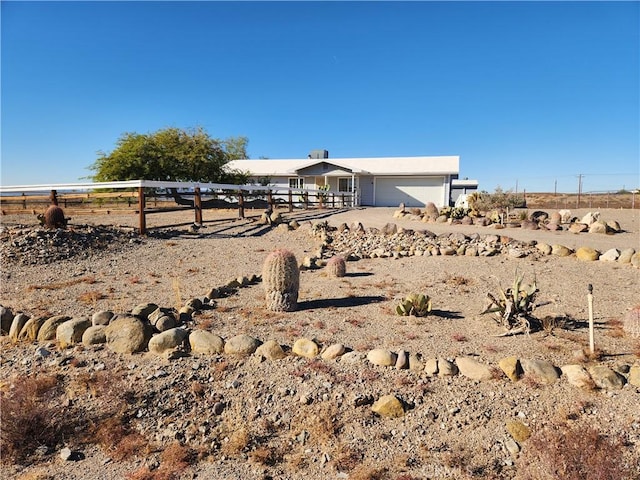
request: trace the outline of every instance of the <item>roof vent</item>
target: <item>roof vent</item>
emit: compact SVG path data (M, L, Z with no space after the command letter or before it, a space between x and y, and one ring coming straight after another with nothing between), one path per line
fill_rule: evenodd
M326 150L312 150L309 155L310 160L311 159L325 159L329 158L329 152Z

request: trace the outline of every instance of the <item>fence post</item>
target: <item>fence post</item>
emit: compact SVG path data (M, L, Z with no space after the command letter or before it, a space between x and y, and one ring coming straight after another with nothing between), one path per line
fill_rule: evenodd
M52 190L51 189L49 198L50 198L51 205L58 206L57 192L56 190Z
M240 219L244 219L245 217L244 202L244 198L242 189L238 189L238 215Z
M138 197L139 219L139 235L145 235L146 233L145 199L144 187L138 187Z
M288 199L289 213L292 213L293 211L293 194L291 189L289 189L288 194Z
M331 202L332 208L335 208L335 195L333 192L331 195Z
M307 191L305 191L303 195L305 206L305 210L308 210L309 206L309 192Z
M195 222L198 226L202 224L202 211L201 194L200 187L194 187L194 202L195 218Z
M271 190L268 190L267 195L267 201L269 206L269 210L272 211L274 211L274 204L272 192Z
M341 206L344 208L346 204L345 203L345 195L343 192L341 195Z

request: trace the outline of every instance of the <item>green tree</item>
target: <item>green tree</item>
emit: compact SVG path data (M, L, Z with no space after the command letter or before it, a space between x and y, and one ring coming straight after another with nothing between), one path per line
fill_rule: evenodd
M247 137L232 137L222 140L212 138L202 127L191 129L165 128L149 134L125 133L118 139L115 149L111 153L98 152L98 159L88 168L96 173L89 177L95 182L145 179L143 180L237 183L246 183L249 176L248 172L226 169L225 165L231 160L247 158L246 149L248 142Z

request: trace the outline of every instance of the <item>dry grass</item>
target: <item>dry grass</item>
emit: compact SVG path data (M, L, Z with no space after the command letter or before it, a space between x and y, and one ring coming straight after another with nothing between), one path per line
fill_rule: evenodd
M565 480L612 480L633 479L639 465L629 465L622 456L622 442L618 439L607 438L591 426L575 425L564 423L557 423L538 431L527 440L526 447L518 460L517 480L549 480L561 478Z
M92 290L82 294L77 297L77 301L86 305L95 306L98 301L107 298L107 296L101 292L96 290Z
M162 453L160 459L160 466L155 470L151 470L145 466L127 475L127 480L176 480L182 477L183 473L195 459L195 455L192 450L176 442L168 446Z
M2 421L2 427L0 431L0 450L2 454L2 462L17 462L28 461L35 454L38 447L44 446L48 450L55 448L67 435L71 435L75 427L73 418L61 405L62 391L58 377L46 374L41 374L33 377L14 379L13 384L14 388L9 391L0 393L0 402Z
M149 453L150 447L147 441L141 434L132 431L125 416L121 413L106 418L97 424L91 431L90 439L99 445L114 459L118 461Z
M463 334L459 333L455 333L452 335L452 339L455 341L460 342L464 342L468 341L468 338Z

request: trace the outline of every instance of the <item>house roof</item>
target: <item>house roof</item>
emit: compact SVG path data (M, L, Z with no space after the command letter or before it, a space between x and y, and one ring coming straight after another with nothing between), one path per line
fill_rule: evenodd
M384 175L424 175L459 174L459 156L416 156L414 157L389 157L355 158L303 159L260 159L256 160L250 159L232 161L227 164L228 168L249 171L253 175L295 175L297 171L321 163L328 163L359 174Z

